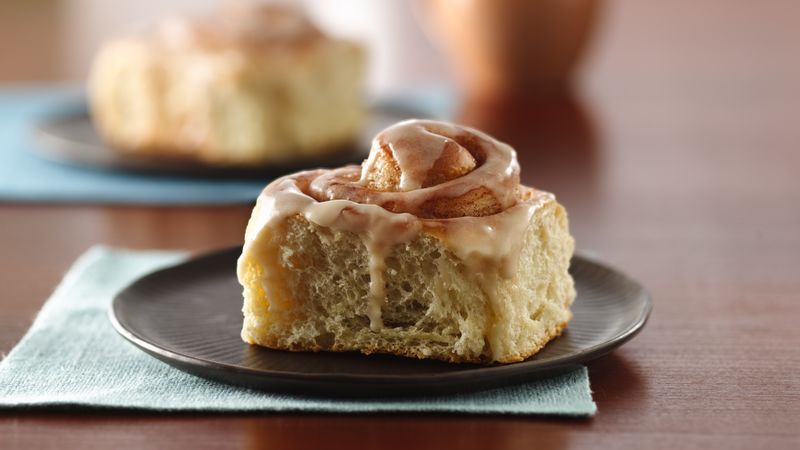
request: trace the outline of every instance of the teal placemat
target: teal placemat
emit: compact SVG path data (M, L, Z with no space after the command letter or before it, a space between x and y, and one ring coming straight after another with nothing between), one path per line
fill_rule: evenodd
M597 411L590 392L587 369L583 368L564 375L516 386L463 395L400 399L343 399L277 394L226 385L186 374L145 354L116 334L107 318L107 310L113 295L134 279L155 269L181 261L185 257L181 252L131 251L95 247L82 256L74 265L44 307L27 334L0 364L0 409L23 409L57 407L72 407L78 409L103 408L161 411L197 411L220 412L253 411L295 411L341 413L392 412L433 412L479 414L540 414L574 416L591 416Z
M34 150L33 127L41 118L84 107L84 96L81 90L64 88L19 88L0 90L0 201L31 202L65 202L143 204L220 204L245 203L253 201L265 184L264 180L249 180L245 181L141 175L94 170L53 163L37 157Z
M149 176L144 174L103 171L57 164L37 157L32 130L40 118L86 108L83 90L74 88L40 87L0 88L0 201L13 202L64 202L168 205L226 204L247 203L254 201L268 180L209 179L190 177ZM426 111L438 118L448 113L451 104L448 92L434 89L424 89L402 96L375 100L381 103Z

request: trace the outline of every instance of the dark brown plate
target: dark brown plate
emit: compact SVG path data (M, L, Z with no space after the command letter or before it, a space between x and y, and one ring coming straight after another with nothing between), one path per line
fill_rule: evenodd
M156 156L138 155L116 151L105 144L95 129L88 111L85 106L44 119L35 126L34 135L38 144L34 149L38 156L51 161L71 165L99 169L143 173L157 175L169 175L211 177L253 177L258 178L273 177L311 167L336 167L352 163L360 163L368 154L372 137L384 128L399 121L415 117L422 118L430 116L423 112L386 104L376 104L371 109L361 136L354 142L329 155L295 160L279 164L275 163L252 167L237 167L215 166L195 160Z
M382 355L365 356L357 353L308 353L273 350L245 344L239 336L242 324L242 291L234 271L241 248L231 248L146 275L125 289L114 299L110 311L111 321L121 335L148 353L186 372L223 382L274 391L337 396L379 396L437 394L480 390L533 379L569 370L609 352L630 339L644 326L651 309L651 298L640 284L606 265L581 256L574 256L570 271L575 279L578 296L572 308L574 317L563 335L550 343L532 358L516 364L486 366L428 361Z

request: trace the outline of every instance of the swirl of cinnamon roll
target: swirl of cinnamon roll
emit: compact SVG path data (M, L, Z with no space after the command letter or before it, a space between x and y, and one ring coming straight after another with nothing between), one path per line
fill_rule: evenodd
M363 204L374 204L394 213L409 213L421 218L440 219L470 216L486 216L498 213L514 205L518 200L519 168L514 150L509 146L471 128L430 120L410 120L396 124L379 133L373 141L369 158L360 166L349 166L327 172L312 181L309 187L309 195L320 201L343 199Z

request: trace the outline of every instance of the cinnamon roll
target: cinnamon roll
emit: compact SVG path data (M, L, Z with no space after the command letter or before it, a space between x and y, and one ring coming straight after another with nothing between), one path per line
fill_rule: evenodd
M258 5L251 2L227 2L220 12L209 17L165 20L146 33L115 39L104 44L95 58L89 81L90 106L96 128L113 149L129 153L187 159L220 166L248 166L286 162L340 151L356 139L361 129L364 113L361 95L364 67L364 53L356 44L326 36L299 10L288 5Z
M238 263L238 278L244 289L244 320L242 337L247 343L295 351L360 351L457 362L504 363L520 361L532 355L561 333L572 316L569 308L576 294L567 268L575 245L568 231L567 214L552 194L521 185L515 150L477 130L443 122L414 120L394 125L375 136L369 157L362 165L297 173L273 181L260 195L246 230L243 252Z

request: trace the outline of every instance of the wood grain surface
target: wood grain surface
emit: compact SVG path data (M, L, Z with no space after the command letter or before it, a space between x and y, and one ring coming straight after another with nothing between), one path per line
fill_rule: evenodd
M599 414L588 420L530 417L472 417L429 415L366 415L244 414L240 415L31 412L0 413L0 448L353 448L357 447L530 449L535 448L694 448L711 449L800 448L800 122L800 28L794 24L800 15L799 2L609 2L598 46L592 53L580 94L552 96L516 105L464 105L459 120L481 127L518 147L525 182L555 192L567 207L579 248L593 252L645 283L656 305L650 322L636 339L588 367ZM191 208L0 204L0 351L7 353L24 333L35 314L73 260L89 246L98 243L135 248L187 248L198 252L241 242L249 207Z

